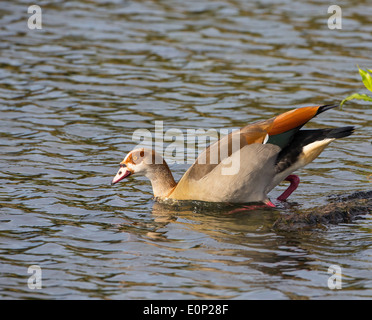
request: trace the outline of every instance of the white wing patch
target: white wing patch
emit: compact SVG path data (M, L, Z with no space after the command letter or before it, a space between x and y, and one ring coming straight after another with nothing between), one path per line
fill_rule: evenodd
M307 145L303 147L302 152L302 157L301 157L305 162L305 164L307 164L314 160L324 149L328 144L335 140L335 138L328 138L322 140L316 141Z

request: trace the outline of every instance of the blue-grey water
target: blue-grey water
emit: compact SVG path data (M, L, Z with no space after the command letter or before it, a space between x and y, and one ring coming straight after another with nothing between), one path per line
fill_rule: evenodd
M151 185L143 178L131 178L114 186L109 185L121 160L138 142L131 140L135 129L147 129L154 133L155 121L163 121L164 129L231 129L301 106L337 103L353 92L367 93L356 68L372 69L372 5L367 1L344 0L339 3L342 10L342 29L328 29L328 4L323 1L165 0L122 1L118 0L68 1L24 1L2 0L0 11L0 298L9 299L372 299L372 218L368 215L351 223L320 227L304 232L277 232L271 226L281 215L326 204L331 194L347 194L371 189L371 142L372 104L361 101L348 102L342 109L331 110L312 120L308 127L318 128L354 125L356 134L331 144L313 163L298 171L302 182L285 207L224 216L218 208L166 207L152 201ZM38 4L42 10L42 29L28 29L29 9L30 4ZM328 286L328 267L337 264L342 270L342 288L331 290ZM33 265L40 266L42 273L42 288L34 289L28 285L31 275L27 269ZM190 164L169 165L178 180ZM270 194L273 200L286 188L282 184Z

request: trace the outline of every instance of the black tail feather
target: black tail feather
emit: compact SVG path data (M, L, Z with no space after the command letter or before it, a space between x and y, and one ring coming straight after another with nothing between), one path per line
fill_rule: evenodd
M354 126L346 126L333 129L323 129L301 130L297 132L293 139L291 143L281 150L276 160L276 172L282 172L296 162L302 151L305 146L310 144L316 141L321 141L327 139L338 138L342 138L348 136L352 134L354 130Z
M330 130L326 133L326 137L329 138L342 138L351 135L354 131L354 127L352 126L348 126L344 127L341 127L333 129L323 129L326 130Z

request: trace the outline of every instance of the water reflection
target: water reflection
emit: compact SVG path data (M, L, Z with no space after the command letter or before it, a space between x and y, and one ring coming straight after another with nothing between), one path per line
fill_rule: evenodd
M302 182L290 200L293 206L226 215L221 208L201 208L194 205L172 209L151 201L151 185L140 177L113 189L109 184L119 162L137 143L132 140L133 131L139 128L153 130L155 121L162 120L165 128L192 129L225 129L238 128L256 120L266 119L294 107L338 102L351 93L362 91L356 65L370 69L371 7L362 2L344 1L342 8L345 14L342 31L328 30L327 25L327 5L316 1L266 1L262 3L239 0L161 1L94 1L42 2L43 30L27 29L27 2L3 0L0 10L0 149L0 259L2 275L0 282L2 298L60 298L155 299L214 298L370 298L370 239L371 219L367 218L354 223L306 233L278 233L270 228L280 215L326 203L328 194L370 190L371 147L370 138L371 108L364 103L356 103L315 119L310 124L314 128L356 125L356 134L340 142L335 142L310 166L299 172ZM326 285L329 264L341 264L345 276L342 292L330 292ZM43 269L43 289L38 293L27 288L27 266L38 263ZM176 179L180 178L189 164L171 166ZM280 185L270 196L274 200L285 187Z
M182 204L176 207L165 204L153 202L151 221L148 219L139 227L148 231L142 234L143 242L161 252L159 256L153 256L155 266L163 268L165 264L170 270L175 269L178 276L188 278L191 271L197 272L193 281L199 279L201 287L215 289L230 293L225 296L201 293L203 289L199 290L199 297L210 298L254 297L249 294L259 280L263 291L274 296L285 298L287 293L281 288L283 279L290 282L303 281L302 276L295 273L299 270L304 273L313 273L319 279L319 271L311 267L317 258L311 253L313 249L306 247L311 239L311 233L295 234L278 234L272 231L272 225L280 215L279 211L274 209L264 209L235 214L227 214L231 208L219 205L201 205L197 203ZM213 272L215 281L208 277L203 280L198 274L205 272ZM181 283L177 292L187 296L189 290ZM164 270L172 279L176 274L171 274ZM302 296L293 294L293 298Z

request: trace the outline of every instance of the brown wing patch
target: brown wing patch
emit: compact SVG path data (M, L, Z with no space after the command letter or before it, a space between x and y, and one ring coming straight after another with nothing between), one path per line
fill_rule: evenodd
M304 107L288 111L275 117L273 121L273 124L269 131L269 135L274 135L279 134L300 126L307 122L316 115L318 110L320 106L312 106L310 107Z
M248 144L257 143L263 143L267 135L271 129L275 118L273 118L266 120L257 122L242 128L239 133L245 138L246 144L242 145L241 147Z
M247 145L255 143L264 143L267 134L274 135L282 133L298 127L304 124L316 115L320 106L310 106L291 110L275 117L254 123L242 128L238 131L232 133L208 147L204 152L202 152L188 172L189 177L193 179L198 180L202 178L209 173L226 158L230 156L233 152L237 151L236 144L238 142L238 148L242 148Z

